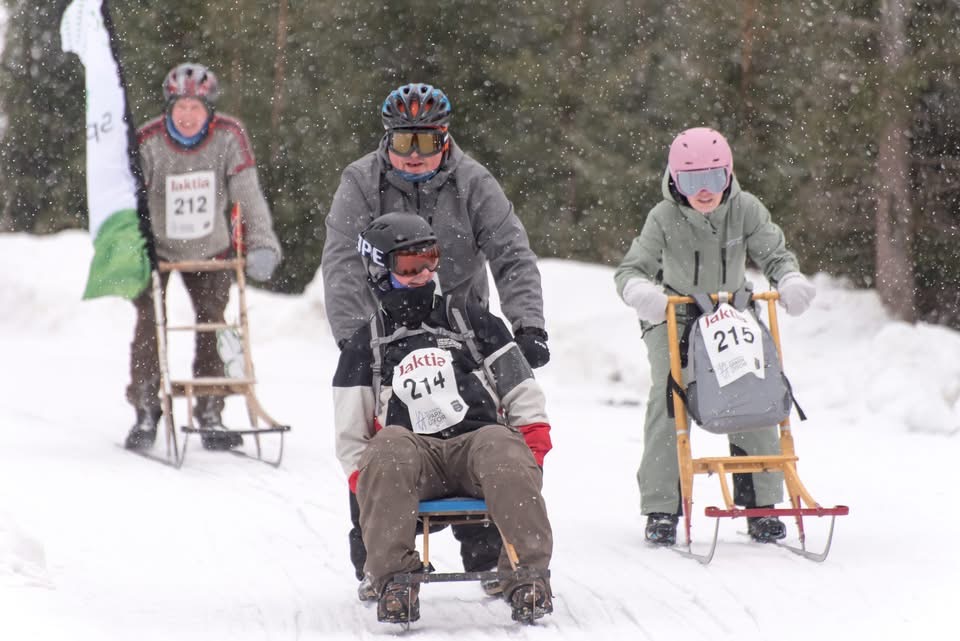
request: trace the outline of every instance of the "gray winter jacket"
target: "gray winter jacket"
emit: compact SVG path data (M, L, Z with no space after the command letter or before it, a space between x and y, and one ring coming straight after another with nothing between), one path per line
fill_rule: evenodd
M639 236L635 239L614 275L618 293L622 295L624 287L631 278L639 277L663 286L668 292L682 295L735 291L745 284L746 259L752 260L773 285L788 272L800 270L794 254L787 250L782 230L771 220L770 213L756 197L742 190L734 175L729 198L707 216L676 200L669 187L669 172L665 172L662 184L663 200L649 212Z
M195 148L185 149L177 145L167 133L163 116L153 119L139 129L138 138L141 162L148 194L148 204L158 257L164 260L173 261L213 258L230 248L228 212L231 202L239 202L244 221L247 249L270 248L280 260L281 248L273 229L270 211L259 184L252 148L242 123L235 118L217 113L210 124L207 137ZM214 202L208 204L202 191L196 201L183 203L183 207L211 207L213 214L209 231L190 239L172 238L168 235L167 210L176 212L178 204L167 202L168 180L175 176L184 180L212 174Z
M500 298L502 310L515 331L519 326L544 328L540 274L524 228L498 182L484 167L464 153L451 138L449 156L434 177L417 185L397 176L388 162L385 136L379 148L349 165L344 171L326 220L326 239L323 252L322 265L327 316L335 338L339 342L348 338L369 319L375 308L375 300L369 288L361 259L356 250L358 234L375 218L390 212L407 212L421 216L430 223L440 241L442 257L438 275L444 294L479 301L485 308L489 298L486 269L488 260Z

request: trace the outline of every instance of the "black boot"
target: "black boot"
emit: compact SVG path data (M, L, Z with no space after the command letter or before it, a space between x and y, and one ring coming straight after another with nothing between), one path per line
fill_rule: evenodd
M764 516L762 517L748 517L748 533L754 541L765 543L770 543L785 538L786 534L786 528L784 523L776 516Z
M385 587L378 601L377 616L379 622L392 623L409 623L417 621L420 615L419 608L419 584L415 583L409 584L399 584L391 581Z
M553 612L552 601L549 590L544 581L540 579L534 579L533 581L519 585L511 591L508 600L511 606L513 621L529 624L542 617Z
M649 513L645 531L645 537L648 542L658 545L674 545L676 541L676 531L679 518L677 515L664 513Z
M214 397L200 397L197 402L195 414L199 429L202 430L201 437L202 444L205 449L222 451L241 446L244 442L241 435L230 431L222 424L221 411Z
M765 543L770 543L785 538L786 534L786 528L784 523L776 516L763 516L761 517L748 517L748 533L754 541ZM773 508L773 505L757 506L766 509Z
M158 421L163 412L160 408L136 408L136 421L125 440L125 449L137 450L148 449L152 447L156 438Z

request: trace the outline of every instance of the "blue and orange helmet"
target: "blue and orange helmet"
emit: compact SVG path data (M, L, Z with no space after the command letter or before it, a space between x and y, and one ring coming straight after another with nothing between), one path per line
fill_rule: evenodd
M382 121L385 129L427 129L440 128L444 129L448 126L452 110L451 103L443 91L428 84L420 83L410 83L391 91L383 103L381 110Z

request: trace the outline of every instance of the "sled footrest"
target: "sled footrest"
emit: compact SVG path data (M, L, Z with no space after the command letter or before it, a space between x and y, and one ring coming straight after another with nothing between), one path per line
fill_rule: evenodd
M786 516L817 516L815 517L849 515L849 506L838 505L832 508L815 507L809 508L747 508L723 509L712 507L705 508L705 516L713 518L726 517L734 518L741 517Z
M227 429L219 430L208 429L186 426L182 426L181 431L185 433L198 434L239 434L243 435L250 434L280 433L290 431L291 427L287 425L278 425L274 426L261 428Z
M537 579L547 579L550 575L550 570L537 570L526 568L521 568L515 571L501 572L496 571L449 573L417 572L397 574L392 577L392 581L401 584L414 584L434 582L450 582L463 581L512 580L523 581Z

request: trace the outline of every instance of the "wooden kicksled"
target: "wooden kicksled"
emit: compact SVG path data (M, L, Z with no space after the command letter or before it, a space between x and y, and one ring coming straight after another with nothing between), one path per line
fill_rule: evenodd
M177 468L181 467L186 457L190 436L206 432L196 424L193 407L197 396L243 396L251 426L245 428L215 431L219 433L246 435L252 436L256 449L256 459L276 467L282 462L285 434L291 426L280 424L265 411L254 392L256 382L252 358L245 290L245 260L243 250L242 227L239 223L239 208L234 206L233 216L235 258L176 262L159 262L159 269L154 271L152 281L161 377L161 397L166 439L167 461ZM188 272L233 271L237 288L237 311L239 319L237 323L202 323L173 326L168 325L159 272ZM168 333L176 331L191 332L235 332L242 346L243 371L241 376L171 379L168 354ZM186 398L186 424L181 426L182 440L178 437L173 410L176 397ZM277 435L276 457L265 459L261 442L262 435ZM231 452L246 455L236 449Z
M799 535L799 547L782 543L778 544L810 560L823 561L828 555L832 541L836 516L849 514L848 506L822 507L801 482L797 467L798 460L789 418L784 419L779 425L780 454L765 456L737 456L693 458L688 428L688 416L681 394L672 394L676 430L682 504L686 539L686 550L676 550L704 564L709 563L716 549L720 518L775 516L794 517ZM791 508L741 508L735 506L727 478L728 473L782 472ZM705 516L715 519L713 539L707 552L701 555L692 551L691 528L694 475L716 475L720 483L724 507L706 507ZM687 383L683 382L676 305L695 303L693 297L671 295L668 299L667 324L671 374L683 391ZM831 517L829 531L825 548L820 552L807 551L804 521L805 516ZM779 297L778 292L764 292L752 295L752 301L766 300L770 332L777 347L777 353L782 365L783 360L775 302ZM724 300L730 295L711 295L712 301Z

